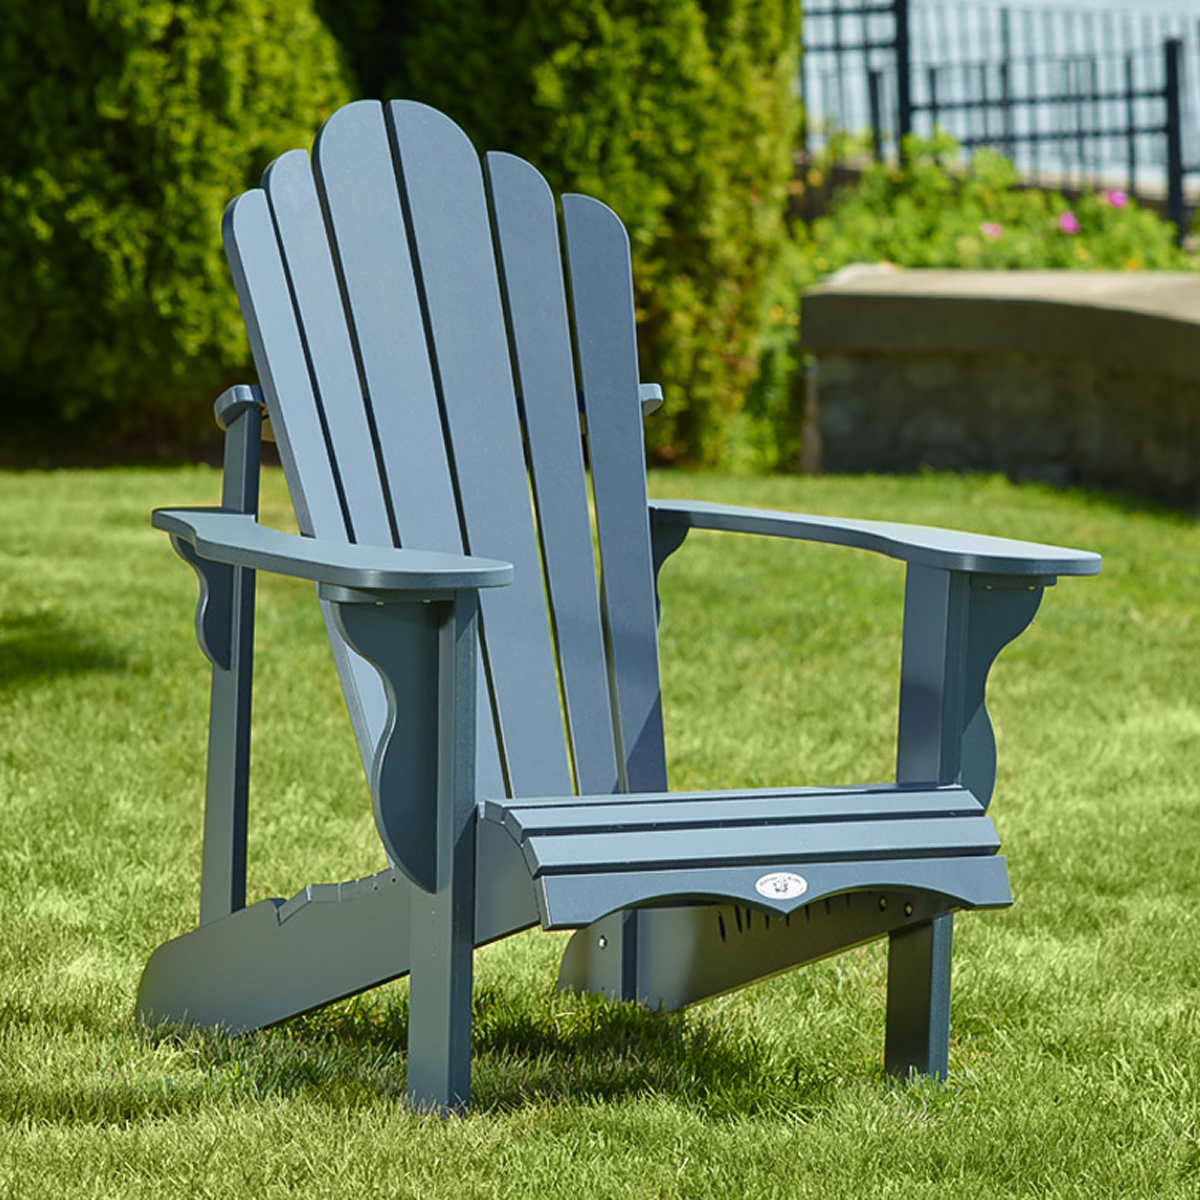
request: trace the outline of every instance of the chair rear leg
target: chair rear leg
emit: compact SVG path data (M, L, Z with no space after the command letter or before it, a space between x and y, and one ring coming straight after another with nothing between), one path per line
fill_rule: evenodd
M925 923L893 932L889 939L885 1066L886 1072L905 1078L915 1072L942 1080L947 1076L948 1056L953 915L945 914Z

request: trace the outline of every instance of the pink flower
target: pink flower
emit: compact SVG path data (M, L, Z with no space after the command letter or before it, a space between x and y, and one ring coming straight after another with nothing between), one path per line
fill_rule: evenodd
M1003 226L997 222L989 221L981 222L980 228L980 232L986 237L993 240L1000 238L1003 232Z
M1069 209L1064 211L1059 215L1058 222L1058 227L1060 231L1066 234L1073 235L1080 232L1080 225L1074 213Z
M1102 200L1109 205L1115 208L1122 208L1127 205L1129 198L1126 192L1118 189L1108 189L1102 193Z

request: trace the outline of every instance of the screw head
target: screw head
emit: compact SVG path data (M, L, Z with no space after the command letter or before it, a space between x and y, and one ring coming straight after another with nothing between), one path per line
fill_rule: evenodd
M904 913L906 917L912 917L914 909L912 903L910 902L904 905Z
M608 944L608 938L604 935L600 935L598 938L598 945L600 949L605 949Z
M886 896L881 896L879 900L879 907L880 911L886 910L888 906L888 902Z

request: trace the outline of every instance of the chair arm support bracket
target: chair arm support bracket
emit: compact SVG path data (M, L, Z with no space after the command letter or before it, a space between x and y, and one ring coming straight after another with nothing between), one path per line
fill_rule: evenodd
M350 646L375 667L384 683L388 715L368 774L375 823L389 857L416 885L429 893L440 891L454 871L458 849L473 823L475 707L478 595L473 590L425 603L382 603L362 593L324 588L321 593L332 602L334 624Z
M643 417L651 414L659 409L663 403L663 394L661 385L654 383L640 383L638 388L639 398Z
M656 522L652 519L650 525L652 562L654 575L656 610L661 620L661 602L658 586L659 574L664 563L685 541L690 527L682 524L668 524Z
M231 565L204 559L198 556L193 546L180 537L172 536L170 540L174 549L194 570L199 580L200 592L195 611L195 628L197 640L203 653L212 665L223 670L229 670L232 662L234 579L236 568Z
M1038 608L1047 582L1040 576L1006 577L999 586L987 580L974 580L963 572L945 571L909 564L906 582L897 761L897 782L960 782L986 806L994 788L996 769L996 744L985 697L988 674L1000 651L1029 626Z

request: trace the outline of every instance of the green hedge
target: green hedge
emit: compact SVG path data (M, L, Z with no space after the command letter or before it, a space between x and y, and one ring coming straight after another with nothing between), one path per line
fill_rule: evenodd
M797 109L793 94L800 13L793 0L413 0L399 13L382 0L360 0L340 16L327 7L362 79L388 92L425 100L458 120L482 149L502 148L521 154L542 169L556 191L581 190L608 202L628 224L633 248L643 375L664 384L667 403L646 429L658 461L727 461L739 438L738 411L757 366L759 330L786 234L783 219ZM377 48L393 45L402 68L388 81Z
M219 243L220 210L283 148L307 143L327 113L354 94L417 96L456 116L482 147L514 149L544 169L557 189L597 193L623 216L632 232L645 374L666 385L668 407L649 427L660 460L719 462L738 439L738 409L756 368L758 336L784 238L783 212L796 107L792 96L799 17L795 0L423 0L396 6L385 0L115 0L45 4L13 0L0 31L0 106L15 114L0 145L0 274L0 382L10 399L9 459L24 434L50 435L70 455L116 445L149 455L178 450L208 430L208 405L217 390L246 371L247 349Z
M119 440L149 455L195 438L210 429L210 401L249 359L220 244L219 217L230 196L252 183L279 149L308 142L324 117L352 93L335 43L306 0L199 0L189 5L156 0L58 1L12 0L0 29L0 108L10 114L0 146L0 279L0 384L8 397L10 452L23 433L57 436L66 452Z

